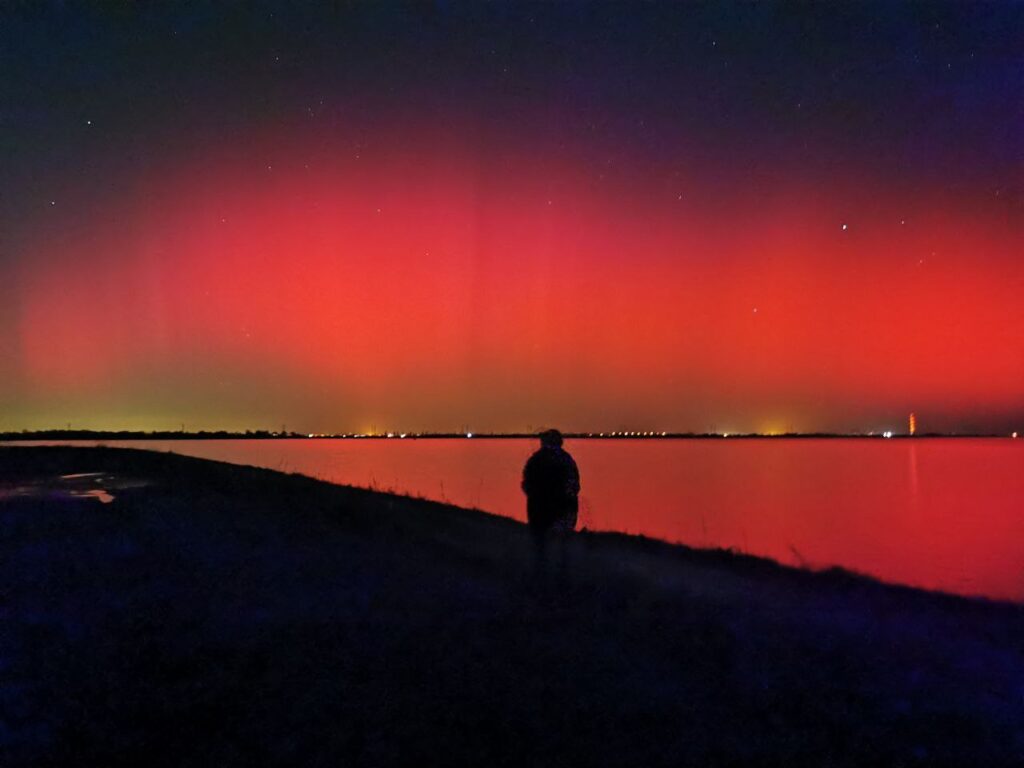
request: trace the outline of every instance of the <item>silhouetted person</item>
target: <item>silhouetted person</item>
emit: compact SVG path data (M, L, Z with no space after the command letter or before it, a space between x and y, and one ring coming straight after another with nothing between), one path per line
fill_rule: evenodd
M550 536L557 536L561 541L561 568L566 569L565 535L573 531L577 523L580 482L578 469L574 460L562 447L562 435L553 429L540 434L541 448L530 457L523 470L522 488L527 497L527 517L530 530L537 549L538 567L544 568L546 542Z

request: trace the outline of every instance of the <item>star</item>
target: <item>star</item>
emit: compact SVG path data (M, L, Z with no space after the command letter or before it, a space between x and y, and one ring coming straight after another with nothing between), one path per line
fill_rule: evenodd
M848 225L845 223L844 222L841 226L842 231L847 231L848 229Z

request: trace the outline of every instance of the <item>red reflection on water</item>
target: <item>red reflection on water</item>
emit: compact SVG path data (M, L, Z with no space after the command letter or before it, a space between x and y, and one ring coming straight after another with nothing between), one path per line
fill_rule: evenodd
M730 547L789 563L822 567L838 565L889 581L960 593L1024 601L1024 443L1018 440L914 440L610 440L566 441L581 470L581 527L637 533L700 547ZM408 440L190 441L123 443L307 474L333 481L417 494L525 520L525 503L519 487L521 467L535 447L533 440Z

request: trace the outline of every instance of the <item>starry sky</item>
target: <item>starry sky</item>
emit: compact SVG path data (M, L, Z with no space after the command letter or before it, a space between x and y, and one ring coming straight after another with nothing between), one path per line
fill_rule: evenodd
M0 430L58 427L148 429L440 430L502 431L555 426L568 430L862 431L905 428L907 413L916 411L919 431L1012 431L1024 422L1024 4L372 3L183 3L11 3L0 7Z

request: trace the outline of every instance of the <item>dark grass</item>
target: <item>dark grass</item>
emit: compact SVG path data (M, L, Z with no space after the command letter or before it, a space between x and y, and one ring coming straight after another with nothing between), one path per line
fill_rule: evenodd
M889 586L841 570L814 574L731 552L695 550L620 534L579 533L570 543L569 579L535 576L525 527L508 519L420 500L336 486L304 477L166 454L120 449L0 447L0 484L99 470L150 484L117 492L114 503L37 497L0 500L0 765L393 765L429 762L451 765L641 765L734 764L820 765L1015 764L1024 759L1024 619L1020 607Z

